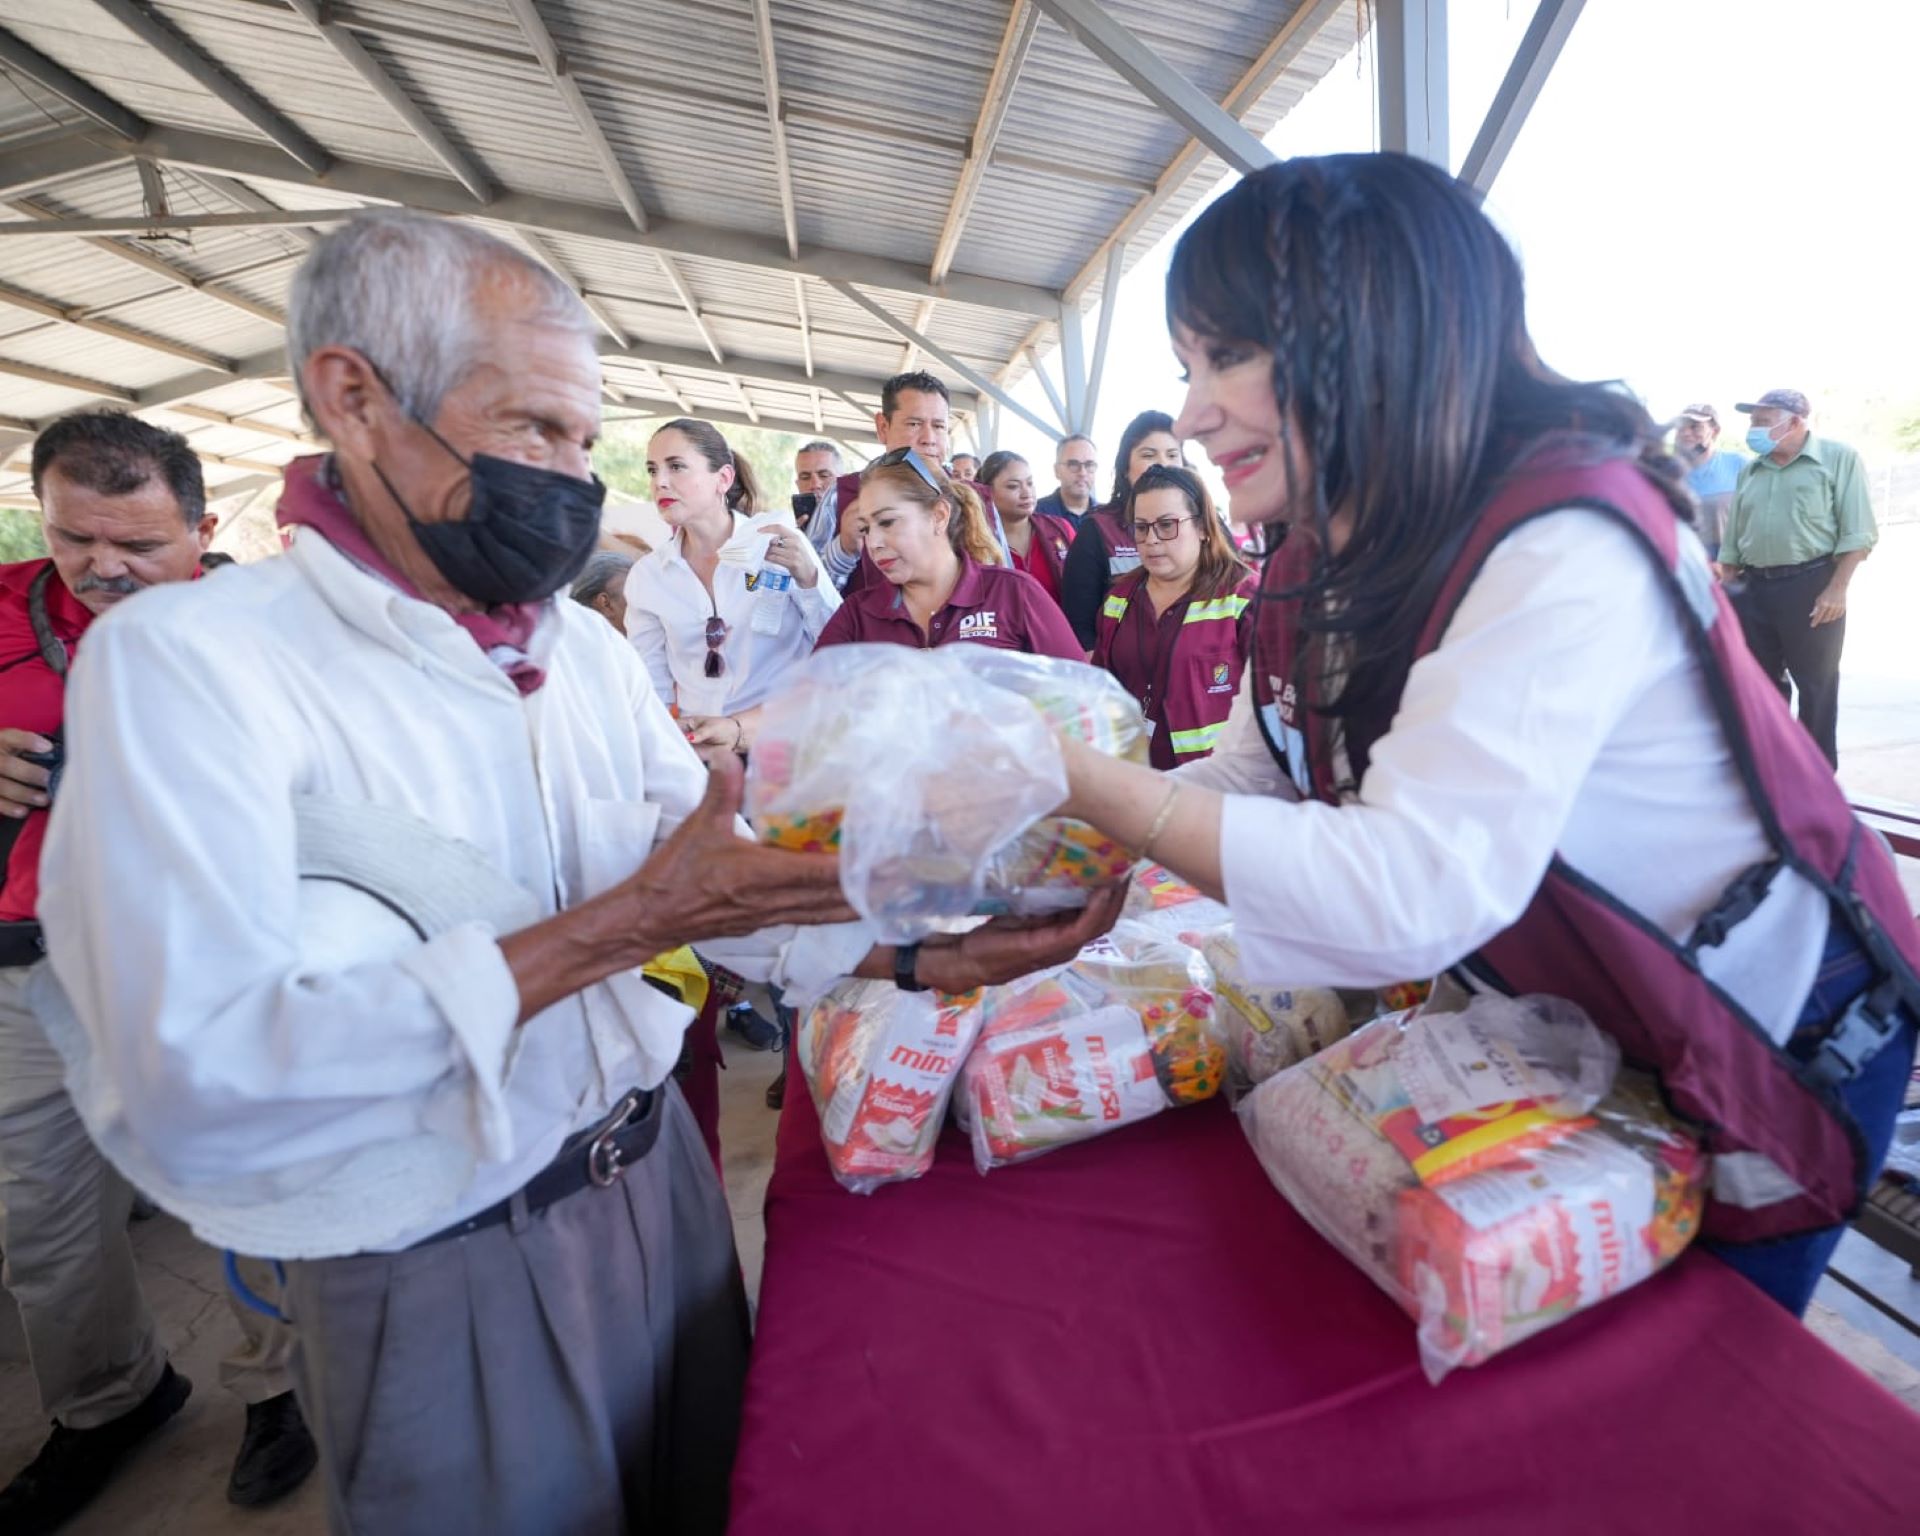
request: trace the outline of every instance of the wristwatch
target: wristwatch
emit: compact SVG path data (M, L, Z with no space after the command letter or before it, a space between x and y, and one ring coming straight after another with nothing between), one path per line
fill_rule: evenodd
M915 976L920 946L918 942L895 947L894 978L898 990L910 992L924 992L930 989Z

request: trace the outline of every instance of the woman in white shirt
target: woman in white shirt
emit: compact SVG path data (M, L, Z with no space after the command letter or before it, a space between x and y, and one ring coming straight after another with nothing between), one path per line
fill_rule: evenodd
M756 530L748 521L759 508L751 473L711 423L678 418L659 429L649 442L647 465L656 506L674 536L635 565L626 585L627 631L662 697L675 705L682 728L694 745L742 749L748 742L739 716L770 698L789 669L807 656L840 601L809 541L786 520ZM784 595L761 589L762 562L788 572L791 583Z
M1914 1048L1919 940L1885 850L1864 835L1807 739L1754 665L1689 527L1691 505L1644 409L1619 388L1566 381L1543 366L1526 331L1519 264L1473 200L1439 169L1398 155L1292 160L1254 174L1210 207L1183 237L1169 270L1169 317L1190 390L1174 432L1205 447L1229 490L1233 521L1266 525L1271 537L1250 664L1217 753L1168 777L1067 744L1071 811L1177 871L1232 907L1249 973L1272 983L1370 986L1452 970L1466 984L1567 995L1650 1064L1717 1154L1705 1229L1722 1256L1790 1310L1802 1311L1851 1211L1882 1161Z

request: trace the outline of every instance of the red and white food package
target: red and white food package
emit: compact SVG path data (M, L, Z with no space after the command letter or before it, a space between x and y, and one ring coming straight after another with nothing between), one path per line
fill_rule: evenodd
M919 1177L929 1168L959 1068L978 1034L980 1020L973 993L957 999L934 993L908 993L886 982L859 980L837 986L808 1009L798 1031L796 1050L819 1117L829 1164L838 1183L856 1193L870 1193L882 1184Z

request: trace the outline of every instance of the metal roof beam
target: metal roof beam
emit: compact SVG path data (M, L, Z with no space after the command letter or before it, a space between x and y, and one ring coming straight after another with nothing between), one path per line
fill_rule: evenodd
M579 127L610 186L637 231L646 232L650 220L637 191L571 73L569 63L558 50L533 0L504 0L532 48L539 63L559 93Z
M656 345L641 340L626 348L604 341L598 349L603 361L640 363L661 369L697 373L723 381L730 376L772 387L798 389L821 388L840 395L856 391L879 395L884 380L823 369L810 376L791 364L735 355L723 366L716 366L706 355L688 348ZM964 392L955 392L952 404L956 411L974 409L975 397Z
M205 368L224 369L229 364L217 354L111 321L88 316L82 307L64 305L54 300L0 283L0 304L37 314L55 322L104 336L128 344L180 358Z
M1034 373L1056 416L1060 420L1063 430L1071 432L1072 428L1064 402L1045 370L1036 349L1029 344L1025 349Z
M723 364L727 361L724 352L702 312L689 284L673 259L665 253L655 252L658 262L715 362Z
M206 407L182 403L152 407L213 424L226 426L307 446L320 446L320 440L310 433L287 428L248 417L231 415Z
M793 279L793 285L804 367L810 378L815 371L812 326L805 290L805 278L796 275Z
M796 209L790 159L782 115L776 51L771 21L770 0L751 0L769 127L772 138L777 186L782 208L783 228L790 257L797 259L799 255Z
M655 222L644 234L608 207L506 191L484 210L476 210L466 190L450 178L338 160L324 181L306 174L276 150L250 141L180 129L155 127L138 149L139 154L192 171L319 189L446 214L472 215L553 233L702 258L727 265L859 283L884 290L1050 320L1058 314L1059 294L1033 285L955 272L937 288L927 282L925 266L859 252L808 247L797 262L788 256L779 237L677 221ZM0 153L0 191L119 163L136 148L103 141L96 131Z
M633 419L669 419L676 414L687 416L722 426L757 427L786 432L805 438L822 435L822 431L803 418L768 413L763 408L755 421L739 411L692 408L676 412L668 408L665 402L638 400L631 406L637 414ZM840 423L833 423L825 430L847 432L854 430Z
M282 212L278 205L243 183L215 173L175 168L179 174L233 203L238 210L268 213ZM287 234L300 244L310 247L317 239L310 229L291 225L285 227Z
M475 163L457 149L411 97L347 28L328 18L325 7L313 0L286 1L385 103L441 164L483 205L494 195L488 178Z
M142 117L116 102L76 75L9 32L0 29L0 63L18 71L100 125L128 140L138 141L152 126Z
M934 300L922 299L917 306L911 328L916 332L924 333L930 325L934 310ZM898 372L908 372L914 369L918 360L918 348L914 342L910 341L904 345Z
M362 210L353 207L341 208L154 215L137 213L120 216L76 217L53 215L31 221L0 221L0 238L49 238L78 235L133 235L162 231L187 231L205 229L251 229L298 225L316 225L344 221Z
M850 283L834 279L832 285L836 290L968 381L983 395L999 403L1024 419L1052 440L1057 441L1063 436L1059 430L1025 407L988 378L930 340L922 333L891 315L887 310Z
M333 158L317 142L228 71L168 21L139 0L92 0L93 4L133 34L146 45L251 124L316 176L329 170Z
M20 378L126 404L136 404L138 398L134 391L113 384L11 359L0 358L0 375Z
M1094 350L1088 372L1082 419L1070 429L1079 434L1090 433L1096 416L1098 399L1108 352L1113 322L1116 314L1119 288L1128 249L1124 244L1114 244L1110 250Z
M1571 33L1586 0L1539 0L1538 7L1461 167L1459 178L1483 198L1490 190Z
M1378 75L1377 114L1381 149L1420 157L1446 170L1450 169L1448 110L1447 0L1374 0L1374 30Z
M278 347L235 362L230 372L204 371L181 375L142 389L130 395L123 391L108 393L107 398L126 399L138 409L168 405L238 382L281 377L287 374L289 365L284 347Z
M1348 0L1304 0L1224 99L1222 107L1237 119L1251 111ZM1104 272L1108 250L1113 243L1133 243L1136 237L1191 178L1207 158L1208 146L1196 137L1182 148L1146 195L1134 207L1082 267L1065 289L1066 299L1077 304L1097 277Z
M215 281L201 278L150 253L105 237L87 236L85 243L127 264L139 267L179 287L193 291L255 317L277 325L284 325L284 317L277 311ZM38 220L57 220L60 216L56 211L30 199L11 199L11 206Z
M788 256L779 237L677 221L654 221L644 233L611 209L537 195L503 192L482 216L509 223L747 267L859 283L917 297L923 296L1049 319L1057 313L1058 295L1045 289L1006 280L955 273L942 285L929 285L924 267L889 258L839 250L808 248L797 261ZM155 127L141 151L167 163L296 185L304 184L433 212L468 214L476 212L465 191L450 179L345 161L337 162L323 183L302 174L274 150L245 141L179 129ZM96 164L117 158L110 146L100 146ZM6 156L0 154L0 187L8 180ZM68 150L65 160L70 164L79 154Z
M1015 0L999 47L973 133L970 151L961 171L936 248L929 279L936 285L944 281L959 245L964 228L987 169L992 162L997 140L1038 25L1040 13L1028 0Z
M1095 0L1030 0L1232 168L1247 174L1275 161L1273 153L1233 115L1201 91L1101 7Z

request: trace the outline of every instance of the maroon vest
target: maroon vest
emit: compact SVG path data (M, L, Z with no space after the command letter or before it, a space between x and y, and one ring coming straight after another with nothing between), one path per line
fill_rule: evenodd
M1090 513L1083 521L1081 530L1082 536L1089 529L1095 530L1106 556L1108 584L1130 571L1139 568L1141 564L1133 534L1120 524L1117 514L1110 510L1102 509Z
M1511 994L1544 993L1575 1000L1618 1041L1627 1060L1658 1071L1672 1106L1698 1125L1714 1153L1762 1153L1803 1191L1756 1207L1711 1200L1703 1229L1709 1237L1740 1243L1787 1236L1845 1221L1865 1194L1867 1161L1860 1133L1836 1092L1836 1052L1783 1049L1745 1008L1702 975L1697 954L1751 914L1780 866L1790 868L1829 894L1835 921L1846 923L1876 968L1870 1025L1920 1001L1920 939L1887 848L1859 825L1822 756L1748 652L1734 611L1667 501L1635 465L1619 458L1597 462L1559 447L1536 455L1503 483L1458 546L1409 661L1434 651L1468 587L1499 540L1536 516L1574 506L1605 512L1632 532L1660 573L1703 668L1707 690L1774 857L1741 874L1683 944L1556 857L1530 904L1515 923L1461 963L1472 976ZM1269 746L1305 793L1338 804L1360 774L1340 771L1325 725L1295 692L1299 603L1280 595L1306 578L1304 540L1292 538L1267 563L1252 663L1257 714ZM1346 722L1352 761L1363 764L1371 739L1358 722ZM1861 1040L1857 1021L1833 1035L1834 1046Z

